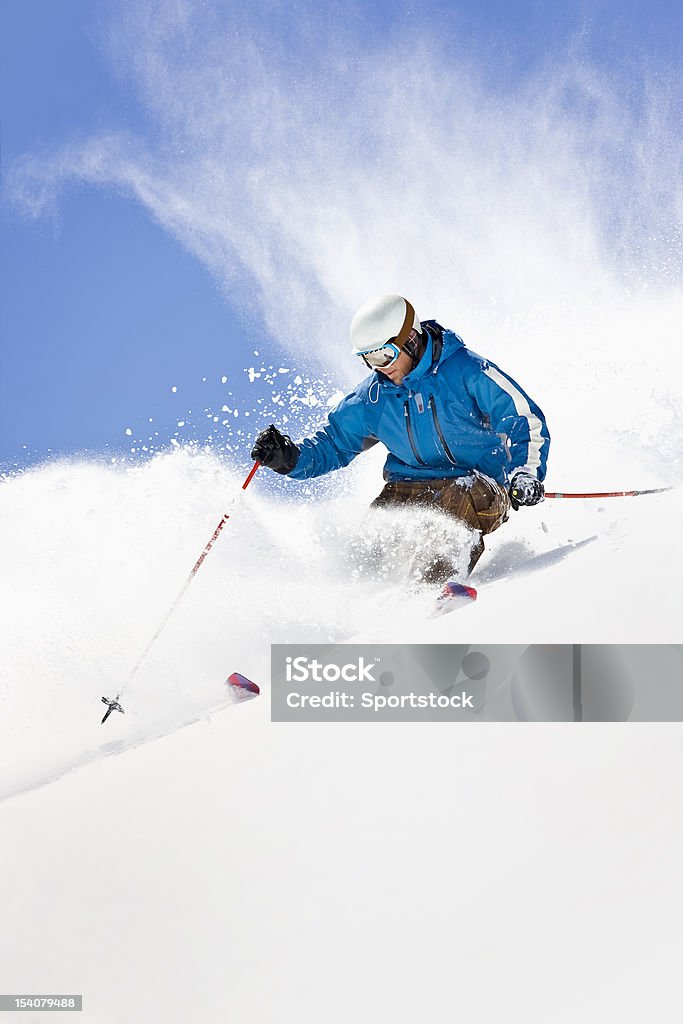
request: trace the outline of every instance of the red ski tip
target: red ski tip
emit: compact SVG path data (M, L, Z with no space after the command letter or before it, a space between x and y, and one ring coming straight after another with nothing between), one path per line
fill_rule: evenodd
M450 581L444 586L440 599L450 600L451 599L459 599L465 601L477 599L477 592L475 588Z
M228 678L226 683L238 699L249 699L260 694L260 689L258 685L240 673L234 672Z
M447 613L457 608L464 606L477 599L477 593L476 588L452 581L448 581L444 586L441 593L437 599L432 613L429 617L434 618Z

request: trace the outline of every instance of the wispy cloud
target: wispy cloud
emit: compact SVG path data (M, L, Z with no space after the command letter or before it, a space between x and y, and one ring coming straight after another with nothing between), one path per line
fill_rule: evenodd
M13 190L27 211L39 216L71 182L113 186L132 195L212 271L234 303L259 315L274 337L296 350L326 337L344 350L346 318L372 292L405 290L423 315L436 315L462 329L502 337L561 316L581 322L589 309L603 311L620 289L631 295L646 283L667 289L681 266L681 154L672 95L665 78L649 79L645 73L625 91L623 79L598 72L576 52L506 90L480 70L479 54L440 44L430 27L412 23L410 35L396 31L383 40L361 38L353 8L325 34L325 13L303 4L289 22L269 3L237 14L232 5L136 1L109 26L108 47L113 65L144 106L149 128L140 138L117 132L66 145L51 156L27 156L14 167Z

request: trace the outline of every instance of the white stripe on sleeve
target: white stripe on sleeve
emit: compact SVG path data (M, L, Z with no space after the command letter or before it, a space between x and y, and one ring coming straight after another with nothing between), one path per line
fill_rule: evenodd
M513 402L516 412L527 420L529 427L529 436L527 462L521 469L535 476L540 464L540 452L545 440L542 434L542 421L531 411L528 401L522 392L505 376L492 366L488 366L484 373L505 392L509 395Z

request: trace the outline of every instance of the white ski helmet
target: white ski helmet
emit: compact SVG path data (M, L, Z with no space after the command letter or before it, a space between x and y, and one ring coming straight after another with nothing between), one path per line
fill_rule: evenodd
M398 294L388 294L373 299L365 303L353 316L350 327L350 336L353 347L353 354L358 355L377 349L391 340L402 351L412 329L422 334L420 321L413 307L408 300Z

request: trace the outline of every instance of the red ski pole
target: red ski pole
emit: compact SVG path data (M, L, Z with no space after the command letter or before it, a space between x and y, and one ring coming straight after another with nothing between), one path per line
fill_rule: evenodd
M230 516L235 503L235 498L233 502L218 524L212 536L194 566L179 596L180 597L198 571ZM242 491L246 490L254 476L260 465L259 461L255 461L241 488Z
M231 516L235 504L239 497L239 492L232 501L230 506L219 522L211 537L196 562L177 596L157 630L150 640L131 672L126 685L133 679L150 650L163 630L182 599L186 591L214 544L223 528ZM246 490L260 466L259 462L255 461L241 488L242 492ZM124 688L123 687L115 699L117 705ZM115 710L123 710L118 706Z
M566 498L581 498L585 499L598 498L606 498L632 496L637 496L650 494L663 493L672 490L672 487L663 487L661 488L624 491L604 492L576 493L556 492L545 492L545 498L557 499Z

